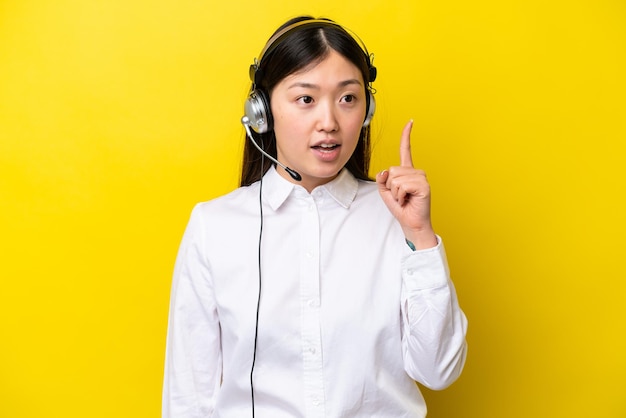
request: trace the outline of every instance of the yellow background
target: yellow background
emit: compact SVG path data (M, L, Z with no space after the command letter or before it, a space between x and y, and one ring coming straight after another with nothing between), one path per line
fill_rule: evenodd
M468 363L461 379L445 392L425 391L432 418L626 417L626 277L623 266L626 230L624 220L626 113L626 3L622 0L406 1L374 0L258 1L143 0L3 0L0 11L0 417L158 417L171 271L179 241L193 204L227 192L237 186L243 142L242 105L248 86L247 69L273 30L286 19L303 12L331 17L358 33L374 54L379 73L372 173L397 162L399 134L406 120L414 118L413 159L428 172L433 188L434 226L444 236L455 284L470 322Z

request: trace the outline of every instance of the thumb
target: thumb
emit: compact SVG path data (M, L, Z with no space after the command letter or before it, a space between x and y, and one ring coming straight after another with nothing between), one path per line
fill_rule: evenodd
M380 195L380 197L389 210L393 215L398 209L398 202L396 202L391 193L391 189L387 188L387 180L389 177L389 171L385 170L386 171L382 171L376 175L376 182L378 185L378 192Z
M385 170L380 172L376 175L376 181L381 192L389 190L386 185L387 180L389 176L389 171Z
M386 183L389 177L389 173L386 169L376 175L376 181L378 186L378 190L382 200L390 210L394 206L394 202L395 202L390 189L388 188Z

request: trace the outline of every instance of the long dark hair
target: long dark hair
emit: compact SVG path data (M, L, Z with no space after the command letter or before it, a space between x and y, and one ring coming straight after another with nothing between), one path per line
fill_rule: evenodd
M338 25L309 25L305 24L280 41L270 53L263 56L260 63L260 78L252 89L263 90L269 98L273 89L281 80L313 63L322 61L330 53L331 49L337 52L355 65L361 71L366 90L370 86L370 70L366 53L355 39L344 29ZM266 158L262 159L259 151L247 139L244 148L240 186L247 186L259 180L267 171L273 163ZM355 150L345 166L357 179L371 180L368 175L371 151L370 142L370 126L362 128L358 142ZM263 134L251 133L266 152L275 157L277 155L275 134L272 130ZM309 16L301 16L288 21L278 28L274 34L296 23L315 19Z

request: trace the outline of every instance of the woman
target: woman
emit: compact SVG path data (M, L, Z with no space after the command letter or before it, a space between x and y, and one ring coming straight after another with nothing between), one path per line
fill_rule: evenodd
M376 182L369 180L369 125L375 105L370 85L377 75L369 54L345 29L331 21L302 17L289 21L276 31L251 69L252 87L243 121L250 140L245 145L241 187L220 198L195 206L179 250L172 289L163 401L163 417L424 417L427 409L415 381L434 389L444 389L458 377L465 363L467 321L458 304L440 238L434 234L430 219L430 190L424 172L413 167L410 148L410 122L401 137L401 164L377 175Z

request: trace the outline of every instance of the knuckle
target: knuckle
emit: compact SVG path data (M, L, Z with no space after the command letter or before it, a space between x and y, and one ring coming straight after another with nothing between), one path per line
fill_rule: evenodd
M393 166L388 169L390 177L390 178L397 175L399 167L395 166Z

